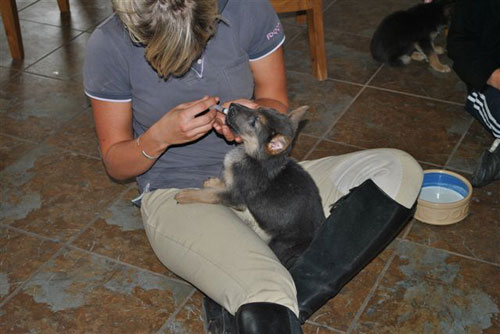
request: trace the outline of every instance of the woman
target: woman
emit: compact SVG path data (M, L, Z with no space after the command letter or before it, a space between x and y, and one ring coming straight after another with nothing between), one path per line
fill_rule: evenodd
M246 224L252 217L223 206L199 204L177 205L173 197L179 188L200 187L204 179L221 174L224 155L238 141L224 124L224 115L211 107L219 102L226 106L233 100L251 107L266 106L287 113L288 103L282 46L284 35L282 27L268 0L241 1L231 0L113 0L115 14L94 31L89 41L84 73L85 90L91 101L103 160L109 176L120 180L136 177L141 193L141 211L147 236L157 256L170 270L187 280L228 311L219 312L215 303L206 298L205 306L211 333L220 333L231 324L235 333L302 333L300 323L340 290L343 285L391 241L410 216L422 179L421 167L407 154L397 150L372 150L302 163L318 184L326 213L331 205L344 197L334 209L322 228L320 236L289 272L282 266L268 247Z

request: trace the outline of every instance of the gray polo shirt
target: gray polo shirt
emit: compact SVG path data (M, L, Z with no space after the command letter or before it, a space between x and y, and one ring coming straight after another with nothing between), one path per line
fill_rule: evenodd
M117 16L113 15L95 29L88 43L84 69L84 84L85 92L89 97L101 100L122 102L132 101L134 136L139 136L167 112L179 104L199 99L206 95L220 97L221 102L242 98L250 99L253 95L254 84L249 62L262 58L276 50L284 41L284 32L277 16L267 0L219 0L219 6L224 21L219 23L217 33L209 41L202 55L185 75L179 78L170 77L167 81L159 77L144 58L144 47L133 44L128 33ZM205 178L221 175L224 155L234 145L227 142L213 131L196 142L169 148L147 172L137 177L141 193L145 189L200 187Z

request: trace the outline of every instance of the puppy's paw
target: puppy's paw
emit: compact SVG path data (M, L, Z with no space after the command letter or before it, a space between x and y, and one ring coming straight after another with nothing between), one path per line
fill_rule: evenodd
M203 186L205 188L211 188L224 189L225 187L225 186L224 182L220 179L216 177L211 177L204 181Z
M441 55L445 53L445 49L443 47L439 46L434 46L434 52L435 50L436 54Z
M194 203L198 202L199 195L200 193L200 189L196 189L192 188L194 189L183 189L178 192L174 197L178 204L185 204Z
M411 60L412 59L416 61L428 61L427 57L422 53L418 51L414 51L411 56Z
M447 65L441 65L443 66L435 67L434 68L435 70L442 73L447 73L451 71L451 68Z

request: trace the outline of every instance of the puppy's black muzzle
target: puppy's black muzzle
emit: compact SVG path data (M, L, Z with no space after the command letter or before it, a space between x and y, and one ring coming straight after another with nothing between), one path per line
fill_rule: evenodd
M228 109L228 112L226 116L226 125L228 125L233 133L237 135L239 131L238 130L238 124L237 119L239 114L246 112L252 112L252 110L240 104L235 103L231 103Z

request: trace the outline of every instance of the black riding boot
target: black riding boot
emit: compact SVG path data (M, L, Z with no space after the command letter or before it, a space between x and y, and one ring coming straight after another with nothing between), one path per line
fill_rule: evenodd
M344 285L349 281L387 246L397 235L412 216L414 211L399 204L389 197L372 180L367 180L348 194L335 203L331 209L331 214L316 233L315 237L309 247L297 260L290 270L297 288L297 295L300 312L300 322L304 322L316 311L339 292Z
M243 305L239 308L235 316L237 329L236 333L241 334L303 334L299 321L294 313L286 307L278 304L260 302L262 303L251 303Z
M299 321L293 312L284 306L271 303L251 303L243 305L239 308L235 316L233 316L221 306L206 296L203 302L203 306L205 313L205 328L207 334L252 334L256 333L263 334L301 334L302 332Z

